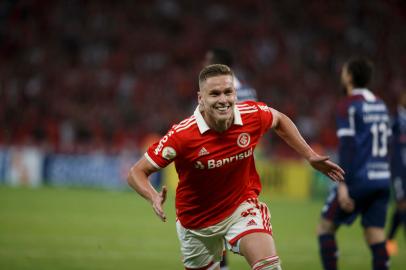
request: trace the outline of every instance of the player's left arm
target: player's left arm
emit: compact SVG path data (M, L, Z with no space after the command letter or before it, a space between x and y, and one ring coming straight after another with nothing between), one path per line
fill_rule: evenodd
M329 160L329 156L322 156L316 153L307 143L301 135L296 126L291 119L284 114L272 108L271 110L273 117L272 127L275 131L283 140L303 157L310 163L312 167L320 171L335 181L344 181L344 173L343 169L333 162Z

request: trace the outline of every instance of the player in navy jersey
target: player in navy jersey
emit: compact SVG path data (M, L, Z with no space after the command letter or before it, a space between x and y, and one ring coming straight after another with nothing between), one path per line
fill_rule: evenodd
M205 56L204 65L219 64L228 65L226 66L232 67L234 62L233 57L229 50L222 48L213 48L208 50ZM234 74L234 84L237 94L237 98L238 102L250 100L255 101L257 100L257 94L255 89L246 84L242 84ZM221 270L227 270L229 269L228 265L228 261L226 251L223 256L222 260L220 264Z
M335 237L336 232L341 224L351 225L357 216L361 214L361 223L364 230L365 239L370 248L373 257L372 262L374 270L388 269L388 256L385 246L385 234L384 229L390 190L390 176L388 150L388 141L390 133L389 115L385 103L367 88L373 72L373 66L371 62L362 58L352 58L342 67L341 79L346 96L337 106L337 135L339 139L339 165L346 171L345 182L339 183L331 192L322 211L322 216L317 228L322 264L324 269L329 270L337 269L337 262L338 252Z
M387 249L390 255L397 255L397 244L395 239L395 233L399 225L403 225L404 230L406 230L406 93L403 93L400 98L396 112L393 118L391 148L391 173L392 171L391 179L396 201L396 209L392 217L392 221L388 236Z

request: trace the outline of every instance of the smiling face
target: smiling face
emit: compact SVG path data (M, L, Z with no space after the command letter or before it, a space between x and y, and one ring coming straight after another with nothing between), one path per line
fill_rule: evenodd
M200 84L200 90L198 93L198 98L200 109L204 118L209 126L219 131L224 131L230 127L234 116L233 112L236 99L236 92L232 75L217 75L219 76L209 77Z

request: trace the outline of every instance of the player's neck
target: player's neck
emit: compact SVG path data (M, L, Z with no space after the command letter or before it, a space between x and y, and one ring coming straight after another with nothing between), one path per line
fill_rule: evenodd
M354 87L352 85L348 85L347 87L346 85L346 92L347 96L350 96L351 95L353 90L354 90Z
M206 121L209 127L214 130L220 133L225 131L229 129L231 126L233 122L234 118L232 117L229 119L225 120L221 121L221 120L210 119L206 119Z

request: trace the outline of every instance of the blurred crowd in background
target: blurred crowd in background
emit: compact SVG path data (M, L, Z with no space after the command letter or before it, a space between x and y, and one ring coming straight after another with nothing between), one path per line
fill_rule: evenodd
M372 87L393 110L399 93L406 90L406 2L390 0L360 1L351 0L325 1L210 0L206 1L164 0L83 1L79 0L28 0L24 1L2 0L0 4L0 146L21 145L35 145L52 152L81 153L96 151L115 153L125 150L143 151L144 145L164 134L172 125L189 116L196 105L197 79L205 54L210 47L228 48L234 54L234 68L239 78L255 88L260 100L290 116L309 142L318 143L328 150L336 148L335 121L335 105L341 94L339 71L343 62L353 55L360 54L370 57L376 64L376 75ZM272 143L264 146L266 151L281 157L290 155L284 144L272 139Z

